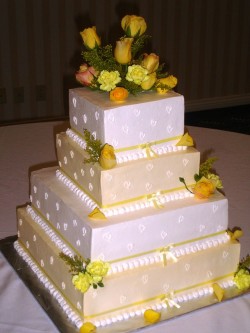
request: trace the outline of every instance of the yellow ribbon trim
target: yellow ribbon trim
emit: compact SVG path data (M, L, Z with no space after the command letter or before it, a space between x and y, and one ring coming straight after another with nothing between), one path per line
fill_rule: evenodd
M143 195L129 199L117 202L113 204L103 205L98 202L90 193L79 184L74 181L62 167L60 169L61 174L62 173L71 180L73 184L74 184L86 194L90 197L90 199L96 203L101 209L106 209L114 207L131 203L142 200L147 200L148 198L156 196L159 193L162 195L173 192L183 190L185 189L185 186L178 187L171 189L167 190L163 190L159 192L156 192L147 195ZM191 184L188 186L192 187L196 184Z
M157 248L155 249L139 253L129 256L118 259L111 261L109 261L110 264L118 262L123 261L137 257L142 256L159 251L159 252L163 252L162 249L168 249L170 245L168 245L165 247ZM224 231L220 231L215 233L204 236L199 237L191 240L187 240L182 242L176 243L171 244L171 248L172 248L187 244L187 243L191 243L208 238L222 234L226 232L225 229Z
M152 142L147 143L144 145L148 145L150 147L154 145L157 145L171 141L177 140L183 137L181 136L183 135L178 135L180 136L177 136L160 140ZM141 145L136 145L122 148L116 149L115 148L115 153L117 153L132 150L138 149L142 149L143 144Z
M165 143L170 141L179 140L181 139L183 135L178 135L180 136L177 136L156 141L147 143L145 144L148 145L150 147L154 145L159 145L157 144ZM113 151L116 153L133 150L138 149L142 149L141 147L144 145L133 145L135 146L130 146L122 148L116 149ZM85 141L82 132L81 134L78 130L74 129L74 132L78 135Z
M172 294L173 292L170 292L172 293L158 295L154 297L140 301L136 302L109 310L99 313L84 317L84 319L89 319L98 316L107 314L112 312L121 310L134 306L141 305L147 303L151 301L159 300L164 301L168 297L168 300L170 300L170 298L168 296ZM210 280L190 286L186 288L181 289L174 291L174 295L182 292L185 291L199 287L204 286L208 284L212 284L213 282L218 281L225 278L229 277L234 276L234 272L217 278L212 280Z

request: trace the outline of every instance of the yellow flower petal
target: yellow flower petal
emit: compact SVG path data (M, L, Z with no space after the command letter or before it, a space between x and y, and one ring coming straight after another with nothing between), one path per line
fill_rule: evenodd
M178 146L188 146L190 147L194 145L194 143L192 137L187 133L185 133L181 138L177 144L175 145Z
M107 220L106 216L102 213L98 207L97 207L87 216L90 218L94 220Z
M216 296L219 302L221 302L224 296L224 290L218 285L220 284L214 283L212 286L214 293Z
M96 326L94 325L90 322L87 322L83 324L80 328L79 332L82 333L95 333L96 331Z
M231 238L231 240L237 240L241 237L243 236L243 231L239 229L238 229L233 232L230 231L229 234Z
M155 323L159 321L161 317L161 314L160 313L155 311L151 309L149 309L144 312L144 320L145 318L146 322L151 323Z

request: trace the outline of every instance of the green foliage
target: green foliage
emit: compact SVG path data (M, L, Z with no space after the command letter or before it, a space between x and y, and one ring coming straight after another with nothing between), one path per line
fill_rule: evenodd
M250 269L250 255L248 254L245 259L244 257L239 264L238 269L238 270L243 269L245 269L249 271Z
M134 40L132 44L131 49L132 57L134 58L137 54L138 53L142 50L146 43L151 37L148 35L141 35L140 37L136 38L134 38Z
M84 137L86 144L86 152L88 153L89 157L89 158L84 159L84 162L87 163L94 163L98 162L101 154L101 151L103 147L103 145L100 140L96 140L93 136L88 130L84 130Z
M121 71L121 65L117 63L113 55L113 52L112 45L108 44L108 45L90 50L82 52L83 57L86 62L91 66L92 66L98 71L106 70L109 71Z
M195 174L194 177L194 178L196 182L200 180L203 176L206 177L207 177L211 170L214 163L217 159L216 157L211 157L213 158L209 158L204 162L200 165L199 174Z
M86 266L89 262L89 260L84 260L80 257L76 255L73 257L71 257L67 255L62 252L60 252L59 255L59 257L65 261L68 266L69 264L70 268L69 272L73 274L77 274L80 272L85 272L85 268Z
M140 85L135 84L134 82L128 81L124 78L122 78L121 82L117 85L120 86L121 86L128 90L131 94L135 95L140 92L143 91L143 90Z
M184 184L186 189L191 193L193 194L193 193L187 186L184 178L183 177L179 177L179 181Z

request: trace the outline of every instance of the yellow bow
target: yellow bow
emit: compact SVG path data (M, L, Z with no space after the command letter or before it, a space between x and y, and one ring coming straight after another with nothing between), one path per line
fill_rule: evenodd
M164 206L159 202L159 198L161 194L160 190L159 192L154 193L146 196L146 198L148 201L152 201L154 205L155 208L163 208Z
M163 262L164 266L167 266L167 261L171 259L172 260L175 262L179 261L178 260L176 257L171 251L173 249L173 245L169 244L171 245L169 245L160 249L160 251L162 254L163 258Z
M144 143L146 144L141 144L139 147L143 150L145 150L146 154L146 155L148 159L158 157L158 156L151 147L152 143L151 144L149 143Z
M174 300L174 292L170 292L170 293L165 294L161 296L161 300L166 303L166 305L170 307L173 306L174 306L179 309L180 307L180 305L176 302Z

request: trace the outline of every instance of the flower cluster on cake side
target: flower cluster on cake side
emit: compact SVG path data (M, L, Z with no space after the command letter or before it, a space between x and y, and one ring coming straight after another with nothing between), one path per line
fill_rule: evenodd
M126 15L121 19L121 24L124 34L116 43L115 48L110 44L102 46L101 39L96 30L95 26L85 29L80 33L82 37L84 46L84 50L82 54L84 62L80 67L76 74L76 80L81 84L92 89L108 92L112 101L123 101L128 97L129 93L134 94L145 91L151 90L155 90L159 93L165 93L174 88L177 84L177 78L164 71L164 64L160 64L159 56L154 53L143 53L143 49L150 36L145 34L147 25L143 17L132 15Z

